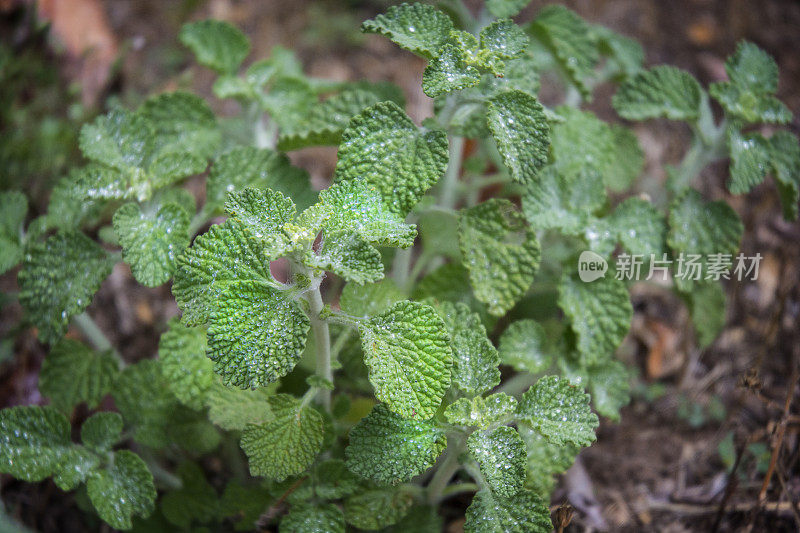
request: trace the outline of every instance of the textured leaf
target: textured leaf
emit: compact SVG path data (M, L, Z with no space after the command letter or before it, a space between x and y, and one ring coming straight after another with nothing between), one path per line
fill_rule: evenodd
M202 412L195 411L180 405L174 405L169 415L164 421L166 437L169 442L192 454L203 455L214 451L220 443L221 438L219 433Z
M583 173L598 174L604 179L612 170L616 155L614 134L609 124L597 118L593 113L564 106L555 109L562 121L553 125L551 136L551 147L554 160L554 166L562 173L570 177Z
M386 311L358 324L370 380L375 390L376 397L387 404L391 410L405 418L429 419L433 416L450 384L450 367L453 360L442 320L430 306L414 302L404 301L395 304Z
M471 434L467 441L469 453L477 462L483 477L493 494L505 498L510 498L521 490L525 479L526 463L527 456L524 442L515 429L507 426L501 426L490 431L477 431Z
M21 241L21 232L28 208L27 198L23 193L16 191L0 192L0 274L4 273L18 264L23 259L23 249Z
M629 198L617 206L614 212L608 219L609 224L617 233L619 240L627 251L633 255L642 255L649 258L651 253L659 257L665 251L666 229L666 222L663 215L648 201L640 198Z
M102 282L111 271L113 262L102 248L82 233L74 231L56 233L43 242L37 242L31 245L25 258L22 269L17 276L20 289L19 300L27 312L30 320L39 330L39 337L43 342L52 343L61 338L66 331L71 317L86 309Z
M256 476L264 476L280 482L287 477L302 473L313 461L321 447L323 439L323 418L315 409L301 405L300 401L286 394L280 394L270 398L270 404L275 418L269 423L258 425L247 425L242 434L241 445L248 457L251 475Z
M625 365L615 360L609 360L589 367L586 373L590 376L588 388L592 395L592 403L599 414L614 420L620 420L620 409L630 402L630 379L629 372Z
M232 217L241 222L243 227L259 240L265 242L269 247L273 257L278 257L290 246L283 232L283 227L294 220L296 212L294 203L281 193L266 189L246 188L242 190L230 193L225 204L225 211Z
M488 124L504 162L514 180L523 183L532 181L547 161L549 145L549 128L541 104L532 96L517 90L512 90L491 98L488 103Z
M479 34L480 48L478 54L478 59L486 64L487 68L494 71L492 67L503 66L499 69L494 74L499 74L501 70L505 70L505 62L497 64L497 59L512 59L521 56L528 47L529 39L523 30L509 19L494 21L482 29Z
M348 313L360 317L366 317L384 312L393 304L403 299L403 295L392 279L386 279L378 282L364 285L348 284L344 287L340 300L341 308Z
M644 51L641 45L636 41L632 39L614 32L607 28L600 26L594 26L592 29L596 36L598 49L603 56L607 57L610 62L615 65L618 72L623 78L635 75L641 70L645 57Z
M72 447L69 422L63 414L49 407L19 406L0 410L0 472L9 474L24 481L36 482L57 473L70 452Z
M358 477L348 470L344 461L336 459L332 459L319 463L316 469L316 476L314 490L315 494L320 498L327 499L339 499L350 495L358 491L361 482Z
M599 55L592 37L589 25L575 13L565 7L557 5L551 5L542 9L537 17L530 25L530 31L536 38L540 40L554 57L572 84L587 98L590 94L589 80L593 74L593 70L599 59Z
M466 50L459 44L452 42L447 42L440 51L438 56L433 59L423 73L422 86L424 94L432 98L438 97L451 92L473 87L479 84L481 80L481 71L474 65L470 63L471 59L470 52Z
M477 299L487 304L490 313L499 317L511 308L525 293L531 284L539 265L540 249L534 232L526 224L523 217L507 199L492 199L479 205L462 211L460 220L459 237L464 265L470 273L470 281Z
M458 217L456 213L448 211L431 210L420 213L418 224L419 232L425 253L440 255L456 260L460 263L461 253L458 244Z
M416 505L399 521L395 524L385 529L385 533L421 533L438 532L444 530L444 520L438 513L436 507L421 505Z
M344 231L332 231L323 233L323 238L316 254L310 253L304 263L336 274L348 281L362 284L380 280L384 275L384 267L380 252L357 234Z
M466 513L466 521L463 528L466 533L549 533L552 529L549 509L546 502L534 492L527 490L522 490L512 497L507 499L496 496L489 490L481 490L475 496Z
M99 453L107 452L116 444L120 441L123 428L123 420L119 413L113 412L97 412L86 420L81 428L81 439L84 445Z
M798 216L798 200L800 196L800 144L797 137L788 132L778 131L770 139L771 161L777 184L785 220L796 220Z
M712 281L702 282L693 287L692 291L683 295L687 302L692 320L697 336L697 341L700 348L704 349L711 345L723 329L726 323L726 297L724 289L720 282Z
M101 456L86 448L78 446L73 446L64 456L58 472L53 475L53 481L57 487L65 491L70 491L77 488L88 479L90 475L94 473L101 463Z
M770 169L770 144L764 137L757 133L742 134L737 128L728 128L728 143L731 159L730 173L731 177L728 188L732 194L743 194L748 192L755 186L761 183Z
M236 147L218 158L212 166L207 183L206 201L219 212L224 204L228 194L249 187L260 189L268 188L281 193L292 199L299 209L304 209L316 202L316 194L311 188L309 174L305 171L292 165L286 156L271 150L252 147Z
M633 312L628 292L624 282L608 275L590 283L583 282L576 277L564 275L559 285L558 304L570 320L572 329L577 337L577 347L582 356L589 362L597 361L613 354L621 343L630 328Z
M261 424L273 420L274 416L268 400L272 394L268 388L259 388L255 390L244 390L237 388L230 388L220 384L216 384L207 392L207 401L209 408L208 418L215 424L226 430L242 430L249 424Z
M523 423L518 426L519 433L525 443L527 451L527 477L525 487L547 498L555 484L554 475L563 473L573 464L576 457L581 448L572 444L560 445L553 444L539 433Z
M130 264L135 279L146 286L155 287L168 281L174 271L178 255L189 245L189 233L190 215L181 207L173 202L162 205L154 204L146 206L144 212L138 204L128 203L119 208L113 217L114 229L122 247L123 259Z
M366 530L377 530L395 524L407 514L414 502L413 495L401 488L372 489L349 497L344 503L345 518L348 523L358 528Z
M159 360L146 359L125 368L116 381L112 394L116 405L128 426L135 428L134 439L145 445L158 448L166 445L168 440L165 426L170 423L170 415L176 407L176 403L163 376Z
M349 445L346 450L347 466L350 470L364 478L383 484L395 484L407 481L432 467L446 446L446 435L431 422L405 419L379 404L363 419L349 431Z
M143 168L147 166L155 148L155 132L151 123L145 118L143 114L117 109L97 118L94 122L86 124L81 128L79 142L81 150L86 157L90 159L121 171L136 168Z
M524 371L535 374L545 371L550 365L553 358L553 350L548 341L544 328L534 320L527 319L513 322L500 337L499 350L499 357L503 364L509 365L520 371Z
M220 73L228 73L236 71L250 52L250 44L246 36L234 26L227 22L216 20L205 20L186 24L182 28L179 35L180 41L194 52L198 62L215 70Z
M569 176L560 172L553 166L547 166L541 172L538 180L528 186L522 200L523 214L534 229L559 229L564 233L570 235L580 234L588 225L591 215L606 204L606 197L602 180L593 172L580 172L573 176Z
M478 314L472 312L466 304L460 303L443 302L436 308L444 321L446 331L450 338L450 345L453 356L452 381L459 389L470 395L478 394L488 391L500 383L499 358L497 351L487 337L487 334Z
M145 463L133 452L123 450L115 453L113 461L106 469L93 472L87 482L87 489L90 500L101 518L111 526L118 529L130 529L132 525L132 516L137 515L145 518L153 512L156 493L153 478Z
M161 499L160 505L165 518L172 524L185 529L190 527L193 522L203 524L210 522L217 516L217 507L218 501L217 494L212 485L207 481L201 468L192 462L184 462L178 468L177 473L184 485L179 489L168 493Z
M516 15L526 6L530 3L530 0L487 0L486 5L488 9L494 16L499 18L512 17Z
M90 409L97 407L104 396L110 392L113 383L119 372L118 363L115 357L108 352L100 353L91 350L83 344L71 339L62 339L52 349L43 363L39 378L39 388L42 394L50 399L53 405L63 411L70 411L76 405L84 401Z
M279 532L290 533L344 533L345 529L345 521L344 516L339 507L330 503L318 505L306 504L296 505L291 508L289 512L282 520L280 524Z
M385 14L379 15L373 19L365 21L362 25L362 31L370 33L376 33L384 35L403 48L428 59L437 57L441 48L444 44L453 28L452 22L448 16L432 6L418 3L410 4L404 4L390 7Z
M449 423L464 426L474 426L487 430L491 425L509 421L516 409L517 403L516 399L504 393L496 393L485 398L478 396L471 399L461 398L447 407L444 414Z
M234 531L253 531L256 522L273 499L269 490L261 485L249 486L241 486L238 482L232 481L226 487L219 505L221 516L227 517L234 522Z
M413 295L414 300L423 300L429 298L436 302L448 301L465 303L473 311L480 315L485 326L490 327L496 319L488 315L485 305L477 300L470 289L469 275L467 270L459 263L448 263L439 267L422 279L415 288Z
M740 86L729 82L719 82L710 85L709 92L720 104L727 113L737 119L750 123L762 123L785 124L792 120L792 113L785 105L772 95L754 92L744 89Z
M702 90L696 79L689 73L671 66L661 65L640 73L623 83L613 98L613 106L622 117L631 120L642 120L661 117L676 120L694 121L699 115Z
M599 420L589 407L589 396L566 379L555 376L545 376L524 393L518 407L518 415L524 420L532 424L534 428L555 444L561 445L571 443L580 446L587 446L596 439L594 431L599 424Z
M199 411L204 407L210 390L216 382L216 378L213 372L213 363L206 355L206 333L202 328L183 326L177 318L172 318L168 324L169 329L161 337L159 341L159 357L163 374L172 392L181 403Z
M140 112L152 125L158 138L161 149L166 152L189 152L208 159L217 151L221 141L221 134L215 116L205 100L191 93L178 91L170 93L165 93L149 98L141 107Z
M423 195L444 173L448 159L447 137L443 131L421 131L397 105L391 102L383 102L368 108L352 119L342 136L335 176L335 181L351 181L361 177L379 191L388 209L397 214L404 217Z

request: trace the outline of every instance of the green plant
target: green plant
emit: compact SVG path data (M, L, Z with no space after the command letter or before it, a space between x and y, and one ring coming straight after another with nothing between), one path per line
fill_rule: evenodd
M366 530L431 531L443 529L437 507L455 494L476 493L466 513L466 531L550 531L548 499L554 480L594 438L599 413L614 419L628 400L628 371L614 356L633 318L627 280L611 272L592 282L580 281L575 268L583 250L603 260L624 254L675 257L682 253L733 255L737 250L743 226L727 203L706 201L691 185L709 162L731 156L731 191L740 194L773 173L788 217L797 217L798 139L783 131L766 138L748 128L753 123L785 122L790 113L773 97L778 77L773 60L753 45L744 43L727 63L730 82L713 85L710 92L724 107L724 119L716 124L705 92L689 74L667 66L642 70L643 52L635 42L584 21L563 6L546 7L525 27L509 21L527 2L491 0L476 20L459 3L447 3L449 15L427 4L397 5L362 26L429 60L421 84L437 111L418 126L403 112L401 91L389 84L337 83L306 77L291 52L279 48L238 75L250 47L245 35L226 23L211 20L187 24L179 36L201 63L217 71L214 94L241 102L242 116L219 122L201 98L182 92L153 96L134 112L116 108L81 130L80 147L90 162L57 185L47 214L24 230L24 196L3 195L3 247L22 263L19 298L42 341L54 345L42 368L40 387L52 407L14 407L0 412L0 470L32 482L51 476L59 487L70 491L83 483L100 518L119 529L165 520L180 529L229 521L242 530L277 521L282 531L343 531L349 525ZM116 261L128 263L137 281L150 287L169 282L182 313L161 335L158 358L127 365L84 311ZM643 169L643 156L633 133L579 108L600 83L620 83L613 106L631 120L661 117L686 121L695 133L692 147L672 176L662 203L634 195L614 205L607 191L626 192ZM675 289L686 298L703 344L711 343L721 325L707 323L704 314L723 312L725 299L719 281L682 279L675 271ZM307 175L279 153L315 145L339 145L332 186L316 194ZM81 427L81 444L72 442L67 415L80 401L95 409L109 392L119 412L96 412ZM557 73L565 89L564 105L544 107L536 97L543 72ZM209 482L196 460L217 450L226 464L224 491ZM205 201L199 210L181 182L194 174L207 174ZM72 323L92 346L62 337ZM99 227L105 246L90 239L82 229ZM251 478L243 470L237 440L247 457ZM220 214L228 218L193 238ZM288 276L277 275L277 259L288 265ZM501 364L514 370L502 381ZM479 201L490 186L496 197ZM477 139L467 155L465 138Z

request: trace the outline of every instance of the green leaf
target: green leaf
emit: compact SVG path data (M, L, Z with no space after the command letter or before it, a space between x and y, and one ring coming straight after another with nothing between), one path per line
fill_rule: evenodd
M491 314L501 316L512 307L525 293L530 286L539 265L540 249L534 231L526 225L523 217L508 199L491 199L461 212L459 231L459 237L464 265L469 272L471 284L478 300L486 303Z
M292 165L286 156L272 150L247 146L237 147L222 155L212 164L207 183L207 203L220 213L228 194L249 187L259 189L268 188L281 193L292 199L299 209L304 209L316 202L316 194L311 188L309 175L306 171Z
M565 7L557 5L551 5L542 9L536 19L531 23L529 30L536 38L542 42L555 59L569 80L582 94L587 99L591 93L589 82L593 75L593 71L599 59L599 55L588 24L575 13Z
M180 489L167 493L160 502L162 512L167 520L172 524L181 528L187 529L194 523L204 524L213 520L217 515L218 498L215 489L207 480L201 468L194 463L186 461L178 467L177 473L181 480L183 485Z
M558 304L571 322L571 326L577 337L577 347L582 356L589 362L597 361L613 354L628 332L632 320L633 312L628 292L624 282L609 275L589 283L581 281L576 277L564 274L559 285Z
M416 505L410 509L408 513L399 521L395 524L385 529L385 533L421 533L438 532L444 530L444 520L438 513L436 508L432 506L422 505Z
M203 99L193 94L181 91L169 93L165 93L149 98L142 106L139 112L148 120L155 130L161 150L165 152L187 152L209 159L217 150L221 141L221 134L213 111Z
M644 168L645 161L643 152L634 133L626 127L616 124L611 124L610 127L612 132L614 145L614 158L609 163L603 175L604 181L607 187L614 192L622 192L628 190L641 174Z
M182 27L179 36L180 41L194 52L198 62L221 73L231 73L236 71L250 52L250 44L246 36L239 30L229 23L217 20L204 20L186 24Z
M599 420L589 407L590 397L575 385L571 384L568 380L557 376L545 376L524 393L518 407L517 411L521 419L527 422L554 444L562 445L570 443L580 446L587 446L596 439L594 431L599 424Z
M784 218L788 220L796 220L798 216L798 200L800 196L800 144L797 137L788 132L778 131L770 138L771 162L775 176L783 210Z
M43 242L36 242L31 245L18 275L18 282L20 287L19 300L32 322L39 330L39 337L43 342L52 343L60 339L66 331L71 317L85 310L103 281L111 271L113 262L101 247L82 233L75 231L58 232Z
M486 0L486 6L490 13L499 18L512 17L516 15L526 6L530 3L530 0Z
M243 429L249 424L261 424L273 420L274 416L268 400L272 394L268 388L260 388L253 390L245 390L227 387L219 383L210 388L207 394L207 403L209 408L208 417L215 424L226 430L238 431Z
M499 59L505 60L520 57L529 46L529 39L523 30L509 19L494 21L482 29L479 34L480 46L478 54L478 59L497 75L505 70L505 61L498 62Z
M270 398L270 403L275 419L265 424L246 426L242 434L241 446L248 457L251 475L256 476L264 476L277 481L302 473L313 461L322 446L324 429L322 416L313 408L302 405L300 401L287 394L280 394Z
M162 372L160 362L152 359L146 359L125 368L119 376L112 391L114 400L127 425L135 428L134 439L145 445L158 448L166 445L168 441L165 427L170 421L170 415L177 405Z
M495 424L501 424L510 420L516 409L517 403L515 398L504 393L496 393L485 398L478 396L471 399L461 398L448 406L444 413L445 417L449 423L457 425L477 427L486 429Z
M518 427L519 433L526 445L527 453L527 477L525 487L541 495L547 499L555 484L554 475L563 473L573 464L576 457L581 448L572 444L557 445L550 442L538 432L531 428L527 424L521 423Z
M230 193L225 204L225 212L235 219L256 238L264 242L269 247L272 257L279 257L291 246L283 232L284 226L294 220L296 213L295 204L281 193L266 189L247 188Z
M559 171L556 167L549 165L543 169L537 181L529 185L522 199L523 214L534 229L558 229L566 235L577 235L582 233L588 225L592 215L606 204L606 196L602 180L594 172L581 172L570 176Z
M724 288L719 282L710 281L696 284L691 291L683 294L688 306L690 314L697 336L697 341L700 348L704 349L711 345L721 332L726 324L726 297Z
M560 172L570 177L583 173L598 174L605 180L610 174L614 165L616 148L614 134L609 124L597 118L593 113L565 106L561 106L555 109L562 121L555 123L552 128L551 140L554 165Z
M666 222L663 215L648 201L640 198L628 198L616 207L615 211L608 219L609 226L617 233L619 240L627 251L633 255L641 255L648 258L654 253L658 258L665 251L666 243Z
M547 163L549 144L549 127L542 107L535 97L518 90L511 90L489 99L487 121L505 165L508 169L513 179L521 183L528 183L535 179L539 171Z
M448 41L440 51L438 56L433 59L423 73L422 86L424 94L432 98L438 97L451 92L473 87L479 84L481 80L481 71L471 63L470 51L464 49L458 42ZM472 40L476 39L470 35Z
M488 315L485 305L477 300L470 289L469 275L467 270L459 263L448 263L439 267L422 279L417 285L413 293L413 300L424 300L428 298L440 303L446 301L465 303L473 311L479 314L487 328L497 319Z
M183 326L177 318L172 318L168 324L168 330L161 337L159 341L159 355L163 374L172 392L181 403L198 411L204 407L210 390L216 382L216 378L213 372L213 363L206 355L206 333L202 328Z
M342 142L339 148L335 177L335 181L350 181L361 178L379 191L388 209L403 218L423 195L444 173L448 159L447 133L437 130L425 131L418 128L399 106L391 102L383 102L368 108L352 119L342 136Z
M475 496L471 504L466 511L466 521L463 528L466 533L549 533L552 529L549 509L546 502L534 492L527 490L522 490L510 498L498 497L488 490L481 490Z
M232 480L226 487L219 505L220 515L224 517L230 517L236 531L253 531L256 522L273 499L269 490L261 485L249 486L244 486Z
M30 482L37 482L57 473L73 447L70 439L70 425L65 416L53 408L33 406L19 406L0 410L0 472L9 474L18 479Z
M345 521L343 513L337 505L330 503L315 505L309 503L305 504L294 505L280 523L279 532L290 533L345 533Z
M344 287L340 300L341 309L354 316L366 317L384 312L394 303L404 299L401 292L392 279L386 279L378 282L364 285L358 285L351 282Z
M728 82L720 82L710 84L709 92L720 104L727 113L737 119L750 123L788 124L792 119L792 113L785 105L772 95L756 93L743 89L738 85Z
M123 428L123 420L120 414L115 412L97 412L86 420L81 428L81 439L84 445L99 453L107 452L116 444L120 441Z
M362 31L369 33L375 33L384 35L403 48L428 59L432 59L438 56L441 48L448 38L453 27L452 22L448 16L434 7L426 4L415 3L410 5L404 4L390 7L385 14L379 15L373 19L365 21L362 25Z
M123 258L130 265L136 280L146 286L155 287L168 281L174 271L178 255L188 246L190 238L189 233L190 215L181 207L174 203L146 205L144 212L138 204L128 203L119 208L113 218L114 230L122 246Z
M142 168L146 166L153 154L156 139L153 125L140 113L132 112L121 109L117 109L96 118L94 122L86 124L81 128L79 142L81 150L86 157L90 159L121 171L126 171L133 168Z
M380 404L375 406L368 416L363 419L349 431L349 444L346 449L347 465L348 469L362 477L383 484L396 484L407 481L431 468L446 446L446 435L431 422L406 419L390 411L386 406Z
M727 187L732 194L743 194L748 192L755 186L761 183L770 169L770 142L758 133L742 133L736 128L728 128L728 145L731 159L730 174L731 179Z
M73 446L65 455L60 465L59 471L53 475L53 481L57 487L65 491L70 491L77 488L88 479L91 474L100 466L101 460L101 456L86 448L78 446Z
M480 468L480 472L493 494L505 498L510 498L521 490L525 479L526 455L525 443L515 429L507 426L501 426L490 431L477 431L471 434L467 441L469 453L477 462Z
M136 515L145 518L151 514L154 509L154 502L157 495L152 476L143 460L132 452L125 450L114 453L113 462L105 469L92 472L87 482L88 495L100 518L116 529L130 529L132 525L132 516Z
M395 524L409 512L414 502L413 494L401 488L388 488L370 489L352 496L345 500L344 505L345 518L348 523L358 528L366 530L377 530Z
M363 284L380 280L384 275L384 267L380 252L374 247L357 234L336 230L324 233L317 253L309 253L304 261L306 265L332 272L351 282Z
M219 444L221 439L219 432L206 418L205 414L180 405L174 405L169 415L164 421L164 429L166 433L167 440L171 443L194 455L203 455L213 452Z
M643 120L661 117L676 120L693 121L698 118L702 96L702 89L695 78L687 72L671 66L661 65L640 73L623 83L613 98L613 106L622 117L631 120Z
M629 372L625 365L615 360L607 360L588 367L586 374L590 377L588 388L592 395L592 403L599 414L614 420L620 420L620 409L630 402L630 379Z
M499 357L503 364L509 365L520 371L524 371L535 374L545 371L550 365L553 358L553 349L550 345L544 329L541 324L533 320L526 319L513 322L500 337L499 346Z
M632 39L614 32L607 28L600 26L594 26L592 29L596 36L598 49L601 54L606 57L615 66L617 71L623 79L634 75L641 71L645 56L642 46L636 41Z
M84 188L81 184L81 169L72 169L67 177L60 179L55 185L50 195L46 218L48 226L64 230L80 228L85 221L98 217L103 207L103 201L89 198L84 193Z
M358 324L366 364L369 370L369 379L375 389L375 396L386 404L391 410L405 418L428 419L433 416L451 382L450 369L453 359L443 322L432 307L415 302L403 301L395 304L386 311Z
M450 344L453 356L453 364L451 381L461 390L470 395L478 394L488 391L500 383L500 372L498 366L500 362L497 351L487 337L487 333L481 321L480 316L472 312L467 305L462 303L443 302L436 307L439 314L443 319L446 331L450 338Z
M62 339L52 349L43 363L39 378L39 389L44 396L50 398L52 405L63 411L71 411L75 405L85 402L90 409L96 408L105 395L110 392L114 381L119 372L118 362L110 352L94 352L83 344L71 339Z
M16 191L0 192L0 274L4 273L18 264L23 259L23 249L21 239L23 225L28 209L27 197L23 193Z
M456 213L450 211L428 210L420 213L418 221L419 232L425 253L444 256L456 260L460 263L461 253L458 244L458 217Z

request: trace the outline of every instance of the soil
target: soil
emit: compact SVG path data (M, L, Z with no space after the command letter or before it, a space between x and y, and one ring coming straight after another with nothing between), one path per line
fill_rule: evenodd
M746 224L742 252L763 255L758 281L728 282L729 311L724 332L707 350L697 350L682 303L653 287L636 287L633 298L636 314L632 331L620 352L627 361L641 370L630 406L624 408L619 423L603 419L596 444L583 452L580 459L603 518L599 520L579 504L567 531L589 531L603 521L610 531L800 531L800 417L796 402L800 348L800 223L783 222L772 182L761 185L745 196L731 197L725 189L726 167L709 167L700 178L705 196L730 202ZM355 45L335 29L350 28L385 8L384 1L187 0L178 4L149 0L122 2L104 1L112 30L126 52L107 94L135 103L141 96L166 87L190 85L203 92L210 92L211 77L205 70L191 67L174 39L183 20L212 15L235 22L252 37L256 56L279 44L296 49L311 75L340 79L391 80L405 89L410 116L418 120L430 113L431 104L418 87L424 63L379 37L367 36ZM800 113L800 3L790 0L674 0L576 0L564 2L589 21L605 25L643 43L647 64L669 63L690 71L704 84L724 78L724 60L741 38L753 41L776 58L782 75L778 95L796 114ZM127 267L118 265L88 309L130 362L155 355L160 325L177 312L168 288L146 289L134 283ZM4 477L1 484L4 501L23 523L40 531L88 531L73 497L64 495L49 482L25 485ZM16 342L14 359L0 366L0 406L41 403L36 376L45 352L29 331ZM649 161L640 188L652 192L664 179L663 164L676 164L687 147L688 128L664 120L634 126ZM318 188L325 184L335 163L335 149L312 149L294 155L295 162L310 171ZM611 89L602 87L590 108L604 119L618 120L610 106ZM21 313L18 306L0 309L0 332L5 334ZM566 501L569 487L565 479L553 497L554 508ZM466 500L455 499L445 516L462 516ZM2 292L15 290L14 274L0 277ZM545 3L535 1L518 19L527 21ZM461 531L462 520L449 522L447 531ZM781 454L770 469L771 451L780 446ZM796 117L790 127L797 135L800 123ZM761 489L768 470L770 485ZM219 112L232 111L220 102ZM730 472L740 455L735 474Z

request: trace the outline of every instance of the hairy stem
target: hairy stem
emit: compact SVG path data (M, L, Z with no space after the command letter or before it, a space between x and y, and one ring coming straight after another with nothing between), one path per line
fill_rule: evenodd
M726 157L726 137L727 123L724 119L719 126L715 126L713 116L707 96L705 96L701 104L700 116L692 126L694 136L692 145L675 171L670 177L668 184L670 190L674 195L689 186L708 165Z
M409 247L404 249L397 249L395 255L392 266L392 276L397 286L403 291L407 291L410 277L409 274L411 267L413 251L412 253L413 247Z
M327 321L320 318L320 314L323 309L324 305L321 294L319 284L317 284L316 288L307 294L307 298L310 308L310 320L315 342L316 350L316 371L317 375L328 381L333 382L333 375L331 363L331 349L329 327ZM320 389L317 394L318 400L325 410L330 413L331 403L331 391L327 389Z
M73 316L73 323L96 351L110 351L118 361L121 367L127 366L119 353L114 347L109 339L86 312Z
M466 444L466 435L458 435L453 437L454 441L452 445L447 447L444 457L427 487L428 501L431 505L436 505L442 498L443 493L452 478L460 468L459 458Z

